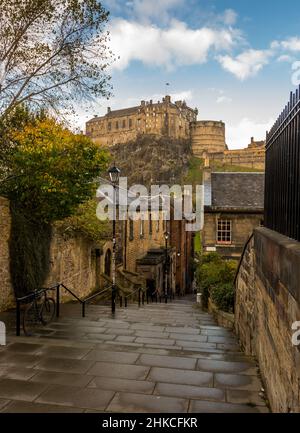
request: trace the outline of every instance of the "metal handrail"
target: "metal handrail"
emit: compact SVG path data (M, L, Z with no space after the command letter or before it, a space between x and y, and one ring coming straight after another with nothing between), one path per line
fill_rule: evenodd
M50 290L56 290L56 317L58 318L60 314L60 289L62 288L75 298L82 306L82 317L85 317L85 307L86 303L99 296L109 291L112 286L110 286L105 289L91 295L83 299L81 299L70 289L63 283L58 283L48 288L42 288L34 292L28 294L21 297L16 297L16 335L20 337L21 321L21 312L20 307L22 303L27 300L31 301L34 297L39 295ZM126 295L121 296L119 292L124 293L123 289L117 284L117 294L120 299L120 307L122 307L123 296L125 303L125 307L127 307L127 302L128 298L134 295L138 292L138 301L140 307L142 301L143 306L144 304L144 300L145 290L140 286L134 291L125 296ZM148 302L148 294L147 296L147 304ZM140 296L142 291L142 297Z
M141 286L137 288L137 289L125 296L124 295L125 307L127 307L128 303L127 301L130 297L134 296L138 291L138 304L140 307L141 303L141 291L142 293L142 305L144 305L145 291L142 286Z

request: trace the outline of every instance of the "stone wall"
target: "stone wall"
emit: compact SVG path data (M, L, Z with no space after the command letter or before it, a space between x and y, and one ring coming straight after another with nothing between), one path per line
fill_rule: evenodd
M10 232L11 222L9 205L9 201L2 197L0 197L0 311L3 311L14 306L14 297L12 289L10 274L9 245Z
M235 326L237 334L246 353L257 357L271 407L274 412L300 412L300 346L292 345L292 324L300 319L300 243L292 240L265 228L256 228L253 237L244 254L236 284Z
M202 244L204 252L210 252L215 251L226 258L239 259L242 253L245 243L253 231L254 228L260 225L263 218L263 212L252 213L248 213L245 211L235 212L211 212L205 211L204 218L204 225L202 233ZM232 221L232 241L229 245L223 244L218 244L217 239L217 225L218 219L227 220Z
M90 241L79 235L66 237L54 228L53 235L50 247L50 268L48 276L44 284L45 288L61 282L70 288L81 298L89 295L92 291L100 286L100 276L104 269L104 260L106 249L110 247L110 243L106 243L103 247L99 248ZM10 275L10 261L9 242L11 226L11 220L8 200L0 197L0 304L0 311L4 311L15 306L15 298ZM62 302L71 298L62 291Z
M61 282L73 291L79 298L83 298L87 296L94 290L100 287L100 276L104 268L103 255L103 249L97 249L93 243L80 235L66 237L54 229L53 236L50 247L50 268L48 276L44 284L45 288L53 285L57 282ZM64 291L62 291L62 301L74 299Z
M193 153L196 157L203 158L204 153L208 152L214 154L219 153L223 154L226 148L225 137L225 125L223 122L215 121L198 121L191 124L191 137L192 147Z

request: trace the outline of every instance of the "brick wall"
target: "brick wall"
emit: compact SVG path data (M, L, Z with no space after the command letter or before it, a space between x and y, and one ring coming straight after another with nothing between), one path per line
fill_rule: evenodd
M292 240L265 228L260 227L255 230L254 237L248 246L243 259L237 280L236 291L235 327L241 343L247 354L255 355L259 362L261 372L273 412L300 412L300 346L294 346L291 341L293 332L292 327L293 322L300 321L300 243Z

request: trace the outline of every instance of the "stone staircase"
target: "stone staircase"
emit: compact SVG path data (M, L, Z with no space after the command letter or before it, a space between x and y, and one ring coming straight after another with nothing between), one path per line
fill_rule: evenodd
M79 304L65 304L61 306L61 317L45 327L41 327L34 337L15 337L13 328L9 329L7 347L0 347L0 411L5 412L92 412L102 411L115 412L241 412L269 412L261 391L262 386L255 361L241 352L234 335L229 331L216 325L212 316L200 310L191 296L167 303L155 303L139 307L133 303L126 309L118 308L113 318L107 305L87 305L86 318L82 318Z

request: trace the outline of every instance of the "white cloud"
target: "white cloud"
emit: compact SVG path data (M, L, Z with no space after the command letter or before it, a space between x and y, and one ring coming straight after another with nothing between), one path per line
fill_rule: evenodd
M273 41L271 44L271 49L281 49L289 51L296 52L300 51L300 38L298 37L291 37L287 39L282 41Z
M237 20L238 15L235 11L231 9L226 9L224 13L222 18L225 25L227 25L231 26L235 24Z
M184 0L160 0L153 4L153 0L134 0L130 3L132 3L133 12L136 17L139 21L144 21L148 22L152 19L158 19L162 22L168 22L170 19L170 10L176 7L184 6Z
M292 56L288 55L282 55L278 57L277 60L279 62L289 62L287 63L293 62L294 58Z
M268 64L270 58L273 53L269 50L258 50L250 49L245 51L234 58L228 55L218 57L218 60L223 68L233 74L242 81L252 76L254 76L262 69L264 65Z
M270 118L268 121L261 123L255 121L246 117L245 117L236 124L232 124L228 123L226 126L226 141L230 149L246 148L250 141L251 137L258 141L265 140L266 136L266 131L270 130L276 120Z
M147 25L143 25L137 22L132 22L122 19L113 19L110 26L111 40L110 46L115 55L120 59L114 63L112 68L122 70L128 66L131 61L138 60L149 66L162 66L169 68L181 65L192 65L205 63L211 50L220 51L226 51L232 48L237 42L239 38L239 32L232 29L216 29L204 27L195 30L188 28L185 23L173 20L168 28L164 29L155 26Z
M225 104L223 103L227 104L232 102L232 98L225 96L219 96L216 101L218 105L219 104Z

